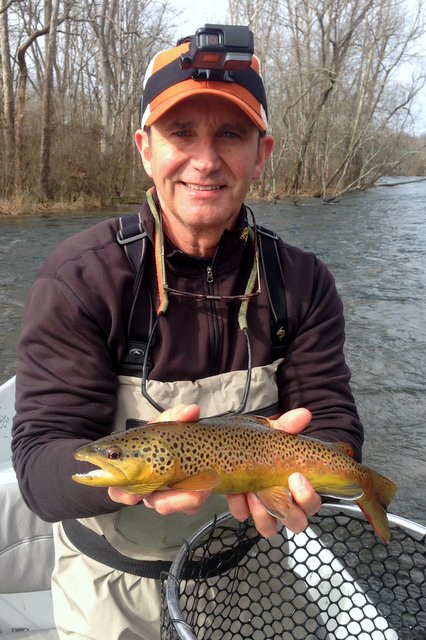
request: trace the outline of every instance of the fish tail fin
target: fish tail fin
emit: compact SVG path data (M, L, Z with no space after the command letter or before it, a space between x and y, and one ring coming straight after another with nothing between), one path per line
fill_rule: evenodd
M380 539L386 544L390 542L390 530L386 510L394 495L396 490L396 486L392 481L373 470L369 468L371 487L371 491L367 492L360 498L356 502L362 511Z

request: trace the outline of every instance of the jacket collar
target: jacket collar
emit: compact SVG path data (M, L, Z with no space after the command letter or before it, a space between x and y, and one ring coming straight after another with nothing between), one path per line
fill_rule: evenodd
M243 203L235 226L232 230L224 230L214 256L211 260L218 272L225 273L235 268L241 260L248 241L247 227L248 227L246 206ZM195 263L199 263L199 258L186 254L181 250L164 234L164 244L165 256L169 266L172 270L177 269L183 274L190 275ZM146 201L145 201L140 212L141 223L153 245L155 230L154 220ZM158 210L160 207L156 191L154 191L153 198Z

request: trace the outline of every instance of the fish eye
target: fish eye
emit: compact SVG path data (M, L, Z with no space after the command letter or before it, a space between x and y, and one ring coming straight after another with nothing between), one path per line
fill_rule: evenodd
M108 458L114 460L120 459L122 456L122 450L117 446L112 446L108 449L107 454Z

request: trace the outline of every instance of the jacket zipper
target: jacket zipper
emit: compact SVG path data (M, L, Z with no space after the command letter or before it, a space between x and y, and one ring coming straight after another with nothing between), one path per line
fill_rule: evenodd
M207 282L209 285L213 284L213 271L211 265L208 265L206 269L207 269ZM209 288L210 290L210 287Z
M218 356L220 352L219 346L220 344L220 336L219 325L217 317L216 308L216 304L213 300L210 301L212 313L213 329L213 334L212 355L211 360L212 374L219 372L219 358ZM213 273L213 269L211 265L207 265L206 270L206 280L208 285L208 289L210 293L214 294L213 287L214 280Z

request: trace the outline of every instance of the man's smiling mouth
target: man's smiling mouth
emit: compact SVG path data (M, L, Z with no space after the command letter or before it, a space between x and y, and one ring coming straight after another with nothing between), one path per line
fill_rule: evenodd
M184 182L182 183L189 189L196 191L214 191L219 190L223 187L220 185L203 185Z

